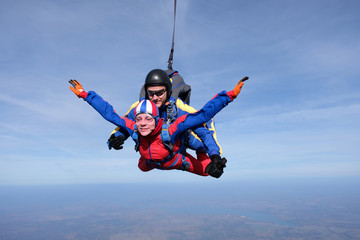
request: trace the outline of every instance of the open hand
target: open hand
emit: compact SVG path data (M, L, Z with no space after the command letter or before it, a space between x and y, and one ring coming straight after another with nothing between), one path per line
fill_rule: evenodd
M79 97L80 97L80 95L83 91L84 93L84 90L81 84L76 80L70 80L69 83L73 86L69 86L69 88L72 92Z

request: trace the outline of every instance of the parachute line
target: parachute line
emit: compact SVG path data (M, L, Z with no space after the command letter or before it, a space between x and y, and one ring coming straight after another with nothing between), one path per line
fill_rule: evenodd
M170 53L168 61L168 68L169 70L173 70L172 66L173 62L174 46L175 29L176 15L176 10L177 0L174 0L174 13L173 30L172 41Z

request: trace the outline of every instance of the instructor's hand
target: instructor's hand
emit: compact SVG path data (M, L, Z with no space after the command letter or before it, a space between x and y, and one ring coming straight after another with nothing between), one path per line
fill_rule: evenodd
M207 173L211 176L215 178L219 178L223 173L225 171L223 170L226 166L226 162L227 162L226 158L221 158L219 155L215 154L210 156L211 161L208 165L205 170L205 173Z
M123 148L124 140L125 142L124 136L120 135L116 137L114 134L111 134L110 138L109 138L107 143L108 143L109 150L113 148L113 149L118 150L122 149Z

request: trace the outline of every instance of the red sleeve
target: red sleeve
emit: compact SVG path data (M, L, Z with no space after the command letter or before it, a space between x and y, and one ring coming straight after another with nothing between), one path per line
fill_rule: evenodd
M88 93L84 91L82 91L79 95L79 97L85 99L87 97Z
M232 102L236 97L237 97L234 93L232 89L231 91L227 92L227 94L230 98Z
M177 130L177 126L178 128L179 123L183 122L187 116L187 114L183 115L179 117L171 124L170 123L169 130L170 135L173 135Z

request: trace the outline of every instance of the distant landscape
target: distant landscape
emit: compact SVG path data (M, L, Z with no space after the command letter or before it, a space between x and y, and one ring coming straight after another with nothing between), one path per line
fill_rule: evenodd
M33 186L0 186L0 240L57 240L72 239L81 240L96 239L103 240L142 239L172 240L183 239L205 240L234 239L332 239L360 239L360 180L347 178L349 179L327 179L243 181L227 183L195 184L108 184Z

